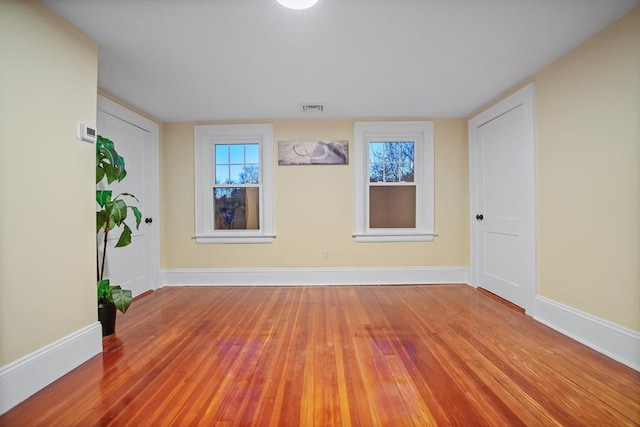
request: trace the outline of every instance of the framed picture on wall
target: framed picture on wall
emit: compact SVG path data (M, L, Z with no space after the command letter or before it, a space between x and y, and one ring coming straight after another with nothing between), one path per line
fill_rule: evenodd
M337 141L278 141L278 165L349 165L349 144L347 140L339 140Z

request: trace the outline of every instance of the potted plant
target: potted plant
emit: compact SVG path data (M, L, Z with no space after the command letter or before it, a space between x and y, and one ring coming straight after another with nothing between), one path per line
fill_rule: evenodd
M119 238L114 247L123 247L131 244L132 231L125 221L129 210L134 214L137 229L141 221L142 215L138 207L127 204L127 200L139 202L135 196L129 193L119 193L114 198L112 190L105 188L96 190L96 199L99 209L96 213L97 229L97 242L98 246L102 245L102 254L98 249L97 258L97 291L99 320L101 321L103 336L111 335L115 330L116 308L125 314L131 303L132 299L132 290L123 289L119 286L111 284L104 276L109 234L121 229ZM127 174L123 157L118 154L112 141L99 135L96 142L96 186L106 179L107 185L122 181Z

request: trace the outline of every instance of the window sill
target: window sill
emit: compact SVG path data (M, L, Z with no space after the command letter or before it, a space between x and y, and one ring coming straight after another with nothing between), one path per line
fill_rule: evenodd
M198 244L271 244L276 237L276 235L244 236L214 236L209 235L205 236L195 236L194 238Z
M392 234L380 234L368 233L366 234L354 234L355 241L358 243L385 242L431 242L437 234L433 233L422 233L400 234L396 233Z

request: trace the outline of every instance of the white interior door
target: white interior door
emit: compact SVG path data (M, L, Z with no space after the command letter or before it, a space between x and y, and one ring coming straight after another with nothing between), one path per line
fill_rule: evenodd
M97 130L98 134L114 142L116 150L124 158L127 175L121 182L109 184L109 188L113 189L113 196L124 192L134 194L139 201L138 205L143 217L138 230L135 225L135 217L128 211L126 222L132 230L132 243L126 247L114 248L120 234L120 229L113 232L108 239L106 264L104 277L110 279L112 285L119 285L126 289L130 289L135 296L158 287L159 281L158 211L157 204L158 183L157 174L157 125L104 98L100 98L98 107ZM125 198L128 203L137 203L130 198Z
M530 85L469 121L470 160L472 277L475 286L481 287L531 312L534 305L536 289L535 264L535 200L533 114L533 85Z

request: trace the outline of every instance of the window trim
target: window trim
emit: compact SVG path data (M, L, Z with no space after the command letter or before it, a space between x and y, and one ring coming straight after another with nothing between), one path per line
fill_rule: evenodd
M423 242L432 241L435 235L434 226L434 129L432 121L399 121L395 122L354 122L354 150L356 155L355 168L355 216L353 236L356 242ZM415 141L415 159L414 166L416 190L416 228L388 228L369 229L369 158L368 143L372 141L405 141L410 140Z
M197 243L272 243L275 237L275 222L273 204L274 195L273 188L273 124L241 124L239 125L199 125L194 127L195 187L195 238ZM258 142L260 147L260 164L259 217L260 225L258 230L214 230L213 191L215 180L214 150L216 143L228 143L230 142Z

